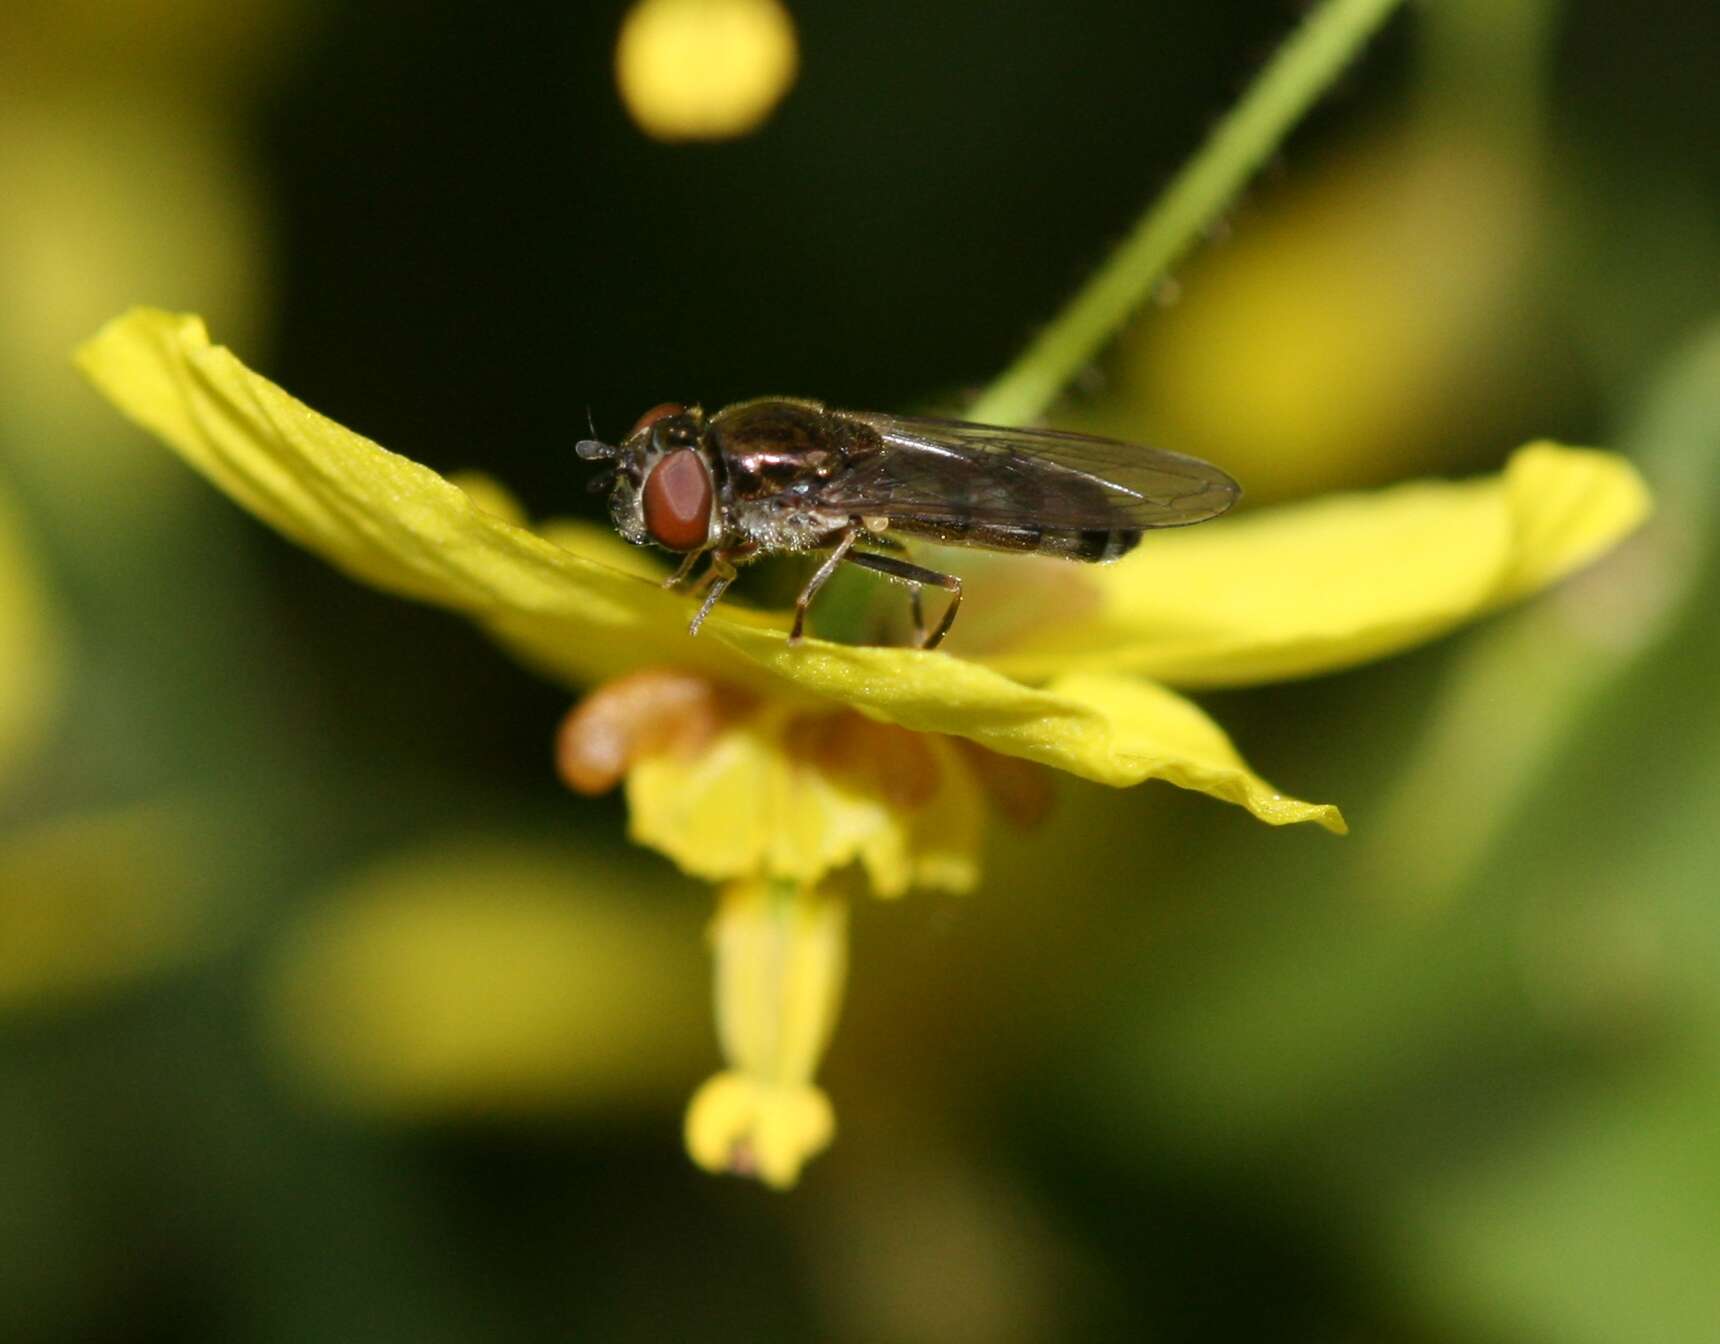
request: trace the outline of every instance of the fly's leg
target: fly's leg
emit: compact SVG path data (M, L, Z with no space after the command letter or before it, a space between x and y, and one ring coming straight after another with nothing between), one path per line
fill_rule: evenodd
M737 572L731 558L734 553L726 550L718 550L712 553L710 567L694 587L705 587L705 596L688 629L689 636L696 636L707 616L736 577Z
M693 551L687 553L673 575L663 581L662 586L666 589L674 589L680 586L687 578L704 552Z
M721 564L714 555L711 563L701 575L687 587L688 594L701 597L715 581L724 577L726 570L729 580L734 577L732 564Z
M843 533L841 539L808 581L796 600L794 620L788 638L789 645L794 646L801 640L807 611L814 596L848 555L861 530L858 524L852 524Z
M952 625L962 600L962 584L958 577L942 573L889 556L865 552L857 552L847 557L850 562L911 584L936 586L951 594L951 600L938 625L928 637L924 636L922 621L915 621L921 632L920 649L935 649L947 634Z
M917 645L924 647L927 633L924 619L923 602L923 585L917 582L910 584L910 610ZM879 530L868 528L860 540L865 546L895 553L905 552L906 548L903 543Z

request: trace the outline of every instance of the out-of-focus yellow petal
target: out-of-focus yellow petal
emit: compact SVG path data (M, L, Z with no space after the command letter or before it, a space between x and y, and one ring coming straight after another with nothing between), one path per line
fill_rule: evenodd
M79 364L105 395L140 424L158 434L223 491L279 532L361 580L393 593L446 605L517 638L535 661L580 684L645 662L713 663L736 672L739 660L712 640L693 645L684 636L685 599L557 546L485 508L496 501L487 489L477 501L437 474L328 420L249 370L224 348L210 344L200 319L141 308L111 323L79 351Z
M0 425L9 469L47 521L79 537L80 549L122 566L123 546L176 526L189 500L201 504L195 485L160 454L121 450L110 417L65 369L65 351L128 297L153 284L188 297L241 337L256 330L265 303L267 242L254 174L236 141L232 119L188 100L179 82L165 99L99 84L41 99L11 97L11 80L33 66L0 34L0 239ZM136 62L138 41L121 48L115 33L149 25L120 18L117 5L86 14L82 29L113 24L114 58ZM0 5L30 15L18 28L52 27L65 6ZM40 68L55 66L44 52Z
M60 677L59 639L46 600L19 534L18 520L4 486L0 482L0 785L41 739L50 719Z
M1244 685L1338 669L1414 645L1544 587L1599 556L1642 522L1651 507L1646 487L1629 463L1613 454L1537 443L1515 453L1502 474L1464 482L1416 482L1376 493L1339 496L1146 537L1137 550L1114 565L1080 574L1089 592L1067 625L1044 620L1019 632L1008 649L988 658L988 664L1031 679L1073 668L1123 670L1190 687Z
M1500 136L1423 129L1377 136L1274 190L1269 187L1232 239L1193 258L1179 278L1190 301L1154 313L1120 342L1115 361L1116 394L1098 408L1103 430L1162 444L1218 462L1244 482L1257 502L1387 481L1438 467L1509 378L1520 376L1525 352L1523 282L1540 237L1535 173L1503 147Z
M219 933L202 869L211 845L202 820L186 807L156 804L103 812L76 814L13 830L0 838L0 1008L14 1010L87 995L138 980L184 962L211 944Z
M488 474L477 470L465 470L451 473L446 479L464 493L475 506L510 524L521 527L527 526L529 522L525 509L506 486Z
M697 1164L715 1174L754 1175L777 1190L794 1186L805 1163L829 1146L835 1135L835 1114L827 1096L816 1086L763 1083L738 1071L724 1071L705 1081L689 1104L684 1128L687 1150Z
M639 0L626 16L617 42L616 75L623 101L637 124L648 134L667 141L724 139L746 134L760 125L793 83L799 62L794 23L779 0Z
M547 540L562 548L593 562L607 566L623 573L660 583L669 577L672 568L664 563L661 553L647 547L633 545L622 538L612 526L599 525L579 520L549 519L537 525L536 531Z
M912 887L967 891L977 883L984 803L976 780L949 743L855 717L796 719L780 708L769 708L727 728L693 755L667 752L646 757L631 767L627 781L631 838L666 853L688 874L716 882L760 875L808 886L858 860L877 895L899 896ZM807 740L806 730L843 732L839 757ZM888 759L877 772L863 768L895 749L913 754L896 769ZM911 773L912 797L891 787Z
M847 910L845 901L786 882L737 883L722 894L711 934L716 963L715 998L719 1035L728 1069L707 1081L689 1104L684 1132L690 1155L707 1170L757 1176L778 1189L794 1184L804 1163L827 1146L834 1135L834 1115L828 1099L812 1082L835 1025L847 970Z
M268 982L265 1018L270 1034L291 1070L335 1104L417 1115L600 1106L666 1098L680 1092L708 1046L700 1029L704 977L679 906L641 900L636 872L627 877L546 847L493 841L480 844L446 844L397 856L355 875L313 908L288 939Z

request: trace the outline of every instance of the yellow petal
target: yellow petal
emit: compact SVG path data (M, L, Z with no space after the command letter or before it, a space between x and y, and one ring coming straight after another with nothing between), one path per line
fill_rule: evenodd
M1085 743L1081 750L1092 757L1103 753L1120 779L1157 778L1243 806L1260 820L1276 825L1312 821L1339 835L1348 830L1339 809L1329 804L1311 804L1281 794L1248 767L1222 730L1195 704L1161 686L1120 676L1076 672L1052 682L1047 691L1080 705L1101 719L1104 742ZM1092 730L1084 724L1070 730L1089 734Z
M790 650L774 617L720 606L697 640L684 633L691 600L567 550L488 511L444 478L319 416L209 342L200 320L140 309L108 325L79 354L83 369L106 394L259 518L359 579L396 593L442 604L476 619L542 672L575 686L645 665L685 667L754 688L778 703L837 702L918 731L962 735L1005 755L1019 756L1117 787L1160 776L1242 802L1264 820L1336 820L1332 810L1285 803L1241 768L1226 740L1191 705L1152 687L1094 680L1040 690L944 653L811 642Z
M688 874L715 882L763 875L807 886L857 861L863 865L873 892L898 897L911 887L969 891L978 881L983 805L977 782L949 744L929 737L914 740L932 777L927 797L908 802L890 797L876 782L818 760L792 743L797 722L781 709L769 710L731 726L691 757L671 752L646 757L632 767L627 782L631 838L667 854ZM878 734L901 731L854 719L861 732L851 746L856 755L871 755L879 746L863 739L865 727Z
M575 681L593 680L651 660L735 666L715 642L692 646L683 635L685 602L651 584L563 549L485 508L496 503L488 490L476 501L431 470L388 451L320 415L243 366L228 350L210 344L201 319L141 308L111 323L78 353L80 367L118 407L166 441L230 497L280 532L360 580L399 595L440 603L520 637L537 660Z
M1146 537L1135 552L1114 565L1080 575L1095 591L1066 625L1040 621L987 663L1018 676L1038 679L1072 667L1135 672L1185 686L1243 685L1307 675L1352 665L1420 643L1554 582L1605 552L1647 517L1648 490L1628 461L1604 452L1537 444L1518 450L1500 475L1461 482L1421 481L1373 493L1344 495Z
M812 1082L834 1027L841 999L847 960L847 909L844 901L788 882L743 882L724 890L712 928L718 1032L728 1069L704 1084L689 1106L685 1127L688 1152L707 1170L755 1175L779 1189L793 1184L805 1162L828 1145L834 1134L834 1115L828 1099Z
M541 536L567 551L598 564L660 584L671 574L671 567L664 563L660 552L628 543L613 528L580 520L550 519L539 524L536 529Z
M847 903L839 898L781 881L752 881L731 885L722 893L711 931L716 967L714 992L719 1038L729 1066L764 1083L787 1086L811 1082L832 1035L840 1007L847 969Z
M1023 757L1109 786L1128 787L1156 777L1243 805L1258 818L1273 824L1312 820L1340 833L1345 826L1336 808L1286 798L1248 771L1222 731L1195 705L1163 687L1130 677L1096 673L1068 675L1038 689L1021 685L986 668L939 654L818 644L770 654L770 663L803 687L855 706L872 715L922 732L961 735L1004 755ZM736 638L724 630L719 639Z
M690 1102L685 1121L685 1141L689 1154L699 1166L715 1174L755 1175L773 1188L784 1189L794 1186L805 1163L831 1144L835 1132L834 1111L822 1090L809 1085L770 1085L730 1070L709 1078Z

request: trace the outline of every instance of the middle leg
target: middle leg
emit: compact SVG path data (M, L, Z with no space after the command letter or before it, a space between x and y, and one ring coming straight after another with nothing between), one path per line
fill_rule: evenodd
M839 541L806 584L796 600L794 620L787 640L791 647L799 643L802 637L807 610L814 596L848 555L861 531L859 523L851 523L843 532Z

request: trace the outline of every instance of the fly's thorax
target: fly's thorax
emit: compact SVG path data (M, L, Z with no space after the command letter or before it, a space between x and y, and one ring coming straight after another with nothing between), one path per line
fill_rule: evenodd
M747 543L761 553L790 553L814 550L829 546L851 521L844 513L821 508L805 493L789 490L759 499L732 497L724 504L728 534L738 543Z
M705 441L722 468L730 494L737 499L762 499L782 493L812 491L844 469L850 461L847 422L815 401L770 397L729 406L710 420Z
M828 506L821 497L825 486L852 463L854 425L814 400L766 398L732 405L710 419L704 440L720 475L719 489L729 534L763 552L796 552L829 546L850 520L845 510Z

